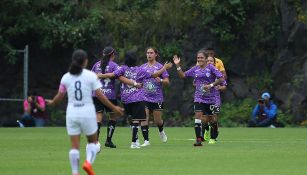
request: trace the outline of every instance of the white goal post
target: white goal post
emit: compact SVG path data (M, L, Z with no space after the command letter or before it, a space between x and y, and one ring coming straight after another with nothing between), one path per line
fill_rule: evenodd
M0 101L25 101L23 100L27 99L28 93L28 62L29 52L29 48L27 44L23 50L15 50L19 53L23 53L24 57L23 68L23 99L13 98L1 98L0 96Z

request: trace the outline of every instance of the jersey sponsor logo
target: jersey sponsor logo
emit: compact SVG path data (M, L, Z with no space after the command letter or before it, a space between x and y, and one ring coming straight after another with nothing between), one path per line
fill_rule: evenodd
M103 93L106 94L112 93L112 89L102 89Z
M76 107L83 107L84 105L84 103L74 103L73 106Z
M129 94L137 90L136 86L135 88L134 86L133 88L131 88L123 90L123 94Z

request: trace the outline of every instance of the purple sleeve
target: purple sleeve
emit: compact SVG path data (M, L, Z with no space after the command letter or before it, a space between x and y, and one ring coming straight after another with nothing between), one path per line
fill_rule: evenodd
M163 77L161 78L168 78L169 76L168 72L166 71L164 71L161 76Z
M121 67L117 66L119 65L117 64L116 63L112 61L110 65L111 66L110 70L112 71L110 72L113 72Z
M215 67L213 65L209 64L208 68L210 69L212 73L217 77L215 78L222 78L223 76L221 72Z
M222 86L227 86L227 81L225 80L224 79L221 83Z
M99 63L100 62L96 62L93 66L91 70L93 72L97 73L97 66Z
M116 78L120 76L124 75L124 73L126 69L126 67L124 66L122 66L120 67L113 72Z
M195 69L198 67L196 66L193 67L188 70L184 72L184 75L187 77L194 77L195 75Z

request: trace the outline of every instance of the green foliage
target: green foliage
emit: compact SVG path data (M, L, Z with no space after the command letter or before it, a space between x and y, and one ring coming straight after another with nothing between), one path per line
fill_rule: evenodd
M266 71L263 71L258 74L259 75L248 76L246 79L246 80L248 87L254 88L257 89L266 89L270 91L272 90L273 80L271 73L270 73Z
M182 117L182 116L179 111L172 111L171 113L166 109L164 109L163 115L163 119L167 127L168 126L176 126L185 127L189 127L194 125L194 116L186 117L187 118Z
M55 107L50 107L49 112L50 110L49 123L50 121L50 126L65 126L65 111L61 109L59 109Z
M10 1L6 0L1 2L0 15L4 20L0 22L0 28L2 44L0 49L5 50L12 50L22 43L26 43L30 36L34 36L39 42L39 49L52 49L56 47L72 48L81 47L87 48L96 44L112 44L115 48L128 50L134 48L138 50L142 50L148 46L155 46L159 48L164 57L169 57L175 51L179 51L186 46L181 44L190 43L189 38L196 34L206 30L210 31L219 43L220 47L225 51L225 55L233 54L235 51L230 43L243 43L247 50L253 50L258 49L257 52L262 52L261 50L272 51L265 48L266 43L271 43L276 38L279 24L277 19L279 16L275 9L279 6L277 3L258 0L245 1L237 0L222 1L214 0L198 0L194 1L186 0L181 1L175 0L166 1L156 0L140 0L134 1L122 0L110 1L65 1L61 0L45 1ZM201 46L196 46L197 50Z
M219 114L219 123L220 123L222 127L230 127L247 126L248 122L251 118L252 112L257 102L255 99L250 98L246 98L246 99L222 104L220 116ZM279 109L278 108L277 117L277 121L285 125L286 126L292 126L296 124L294 123L293 122L293 117L290 113L290 111L283 111Z
M307 14L306 10L303 9L302 5L303 1L299 0L288 0L289 5L292 6L295 10L297 14L297 20L304 23L305 24L307 24Z
M294 125L293 121L293 117L290 113L290 111L283 111L279 109L278 110L278 114L277 121L285 125L286 126L292 126Z
M291 83L294 87L299 88L305 88L303 87L304 83L304 79L305 77L303 73L301 74L297 74L292 78Z
M222 127L230 127L245 126L247 125L249 120L250 120L252 111L255 104L255 99L247 98L245 99L230 103L223 103L221 107L221 112L219 115L219 122Z

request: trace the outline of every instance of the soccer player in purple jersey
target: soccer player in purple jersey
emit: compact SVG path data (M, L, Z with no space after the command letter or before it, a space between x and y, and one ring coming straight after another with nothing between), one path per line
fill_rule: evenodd
M105 95L114 105L118 105L115 92L115 79L105 78L107 79L101 79L100 75L103 74L112 72L118 69L120 67L114 62L115 56L115 49L111 47L105 47L103 50L102 56L101 60L95 63L92 68L92 71L96 73L100 79L101 85L102 83L102 88L101 88ZM117 118L120 117L113 112L107 107L100 102L95 95L96 94L93 94L93 98L96 110L96 113L98 129L97 136L98 134L98 140L99 140L100 128L102 123L103 115L105 113L109 113L109 119L107 129L107 137L105 142L105 146L108 147L112 148L116 148L116 146L112 141L112 137L115 130ZM98 145L100 145L99 141L98 142Z
M204 140L209 141L209 144L213 144L216 143L216 139L218 135L218 131L215 139L210 139L215 136L211 136L211 134L215 134L214 132L210 132L211 124L212 123L218 123L218 113L220 112L221 102L221 98L220 94L221 92L226 90L227 88L227 83L225 79L223 79L223 81L219 84L214 87L220 92L216 94L215 99L215 105L214 109L216 109L213 111L216 116L213 116L209 118L208 116L205 116L205 120L203 122L203 126L202 124L203 130L203 136ZM208 56L206 60L207 64L210 64L215 66L215 58L210 56Z
M180 78L193 77L194 79L195 88L194 101L195 123L194 127L196 136L196 141L193 146L202 146L202 120L204 120L203 115L211 116L215 116L213 109L215 105L215 97L218 92L214 87L222 82L222 73L216 69L213 65L209 64L207 66L206 59L206 55L204 51L200 50L197 54L197 59L198 65L191 68L187 71L183 72L180 66L180 58L176 55L174 55L173 60L176 65L178 74ZM212 125L212 131L216 136L217 130L217 122Z
M155 123L158 127L160 138L163 142L167 142L167 137L164 131L164 121L162 120L163 104L163 96L162 85L169 85L169 75L167 71L164 71L161 76L154 78L145 79L143 83L143 88L145 93L144 96L146 116L146 121L142 121L141 124L141 128L144 139L144 144L140 145L143 146L148 146L150 145L149 138L149 117L151 113L152 113L154 120ZM157 49L153 47L149 47L146 51L147 58L148 62L140 66L142 68L151 74L159 70L164 66L158 62L157 59L159 57Z
M112 73L104 74L104 78L110 78L117 77L119 78L124 77L127 79L134 81L133 86L125 83L121 84L121 100L124 105L125 110L128 116L131 117L132 122L132 139L131 148L140 148L139 144L136 143L137 137L138 128L141 121L145 121L146 119L144 100L144 89L135 87L139 84L143 84L146 79L159 77L165 70L172 67L172 63L167 63L160 69L153 73L149 73L144 69L140 67L136 66L136 57L129 53L125 55L125 65L121 66L121 68L117 70Z

